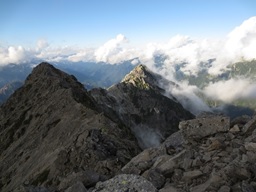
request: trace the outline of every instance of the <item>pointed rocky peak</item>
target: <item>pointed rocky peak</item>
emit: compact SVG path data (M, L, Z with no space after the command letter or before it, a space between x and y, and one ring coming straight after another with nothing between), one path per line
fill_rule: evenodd
M90 107L95 108L95 104L91 97L87 92L83 85L79 82L77 80L73 75L70 75L56 68L52 65L48 63L44 62L36 66L32 71L25 81L24 85L19 89L14 92L14 93L7 101L3 106L7 106L5 108L8 112L8 106L18 105L18 103L27 101L28 100L32 107L34 105L37 103L40 103L42 99L46 100L50 100L53 102L61 99L62 98L66 100L70 99L83 104Z
M136 87L138 88L147 90L151 88L155 89L155 88L159 89L157 81L158 81L159 75L158 75L151 71L144 65L140 64L141 65L136 66L130 73L126 75L122 81L122 83L127 83L132 84Z
M78 88L84 88L82 84L79 82L77 80L73 75L70 75L58 69L57 69L52 65L46 62L42 62L34 68L32 72L28 77L25 82L25 84L33 83L34 84L35 82L44 81L47 86L46 87L46 88L50 86L55 86L57 85L65 88L74 87L74 86ZM46 83L48 82L49 84Z

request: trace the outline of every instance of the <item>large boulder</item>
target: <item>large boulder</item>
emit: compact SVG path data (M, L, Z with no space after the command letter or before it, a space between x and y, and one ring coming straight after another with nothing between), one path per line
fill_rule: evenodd
M192 119L192 120L183 121L179 123L179 128L182 132L183 136L187 139L201 139L204 137L208 136L221 132L227 132L230 128L230 119L229 117L219 116L211 116L209 117Z

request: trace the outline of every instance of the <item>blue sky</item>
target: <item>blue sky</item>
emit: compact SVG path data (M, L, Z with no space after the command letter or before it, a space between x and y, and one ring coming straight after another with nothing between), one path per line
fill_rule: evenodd
M137 45L144 44L148 42L160 42L165 41L178 34L191 36L195 38L220 38L224 37L237 26L238 26L245 20L256 15L256 0L135 0L89 0L5 0L0 0L0 45L16 45L29 46L34 43L39 39L45 39L51 44L58 46L69 45L87 47L96 47L119 34L123 34L129 39L132 44Z

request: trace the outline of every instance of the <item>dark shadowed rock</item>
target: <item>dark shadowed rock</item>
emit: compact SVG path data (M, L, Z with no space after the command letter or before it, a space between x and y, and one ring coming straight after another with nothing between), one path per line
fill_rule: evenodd
M161 189L165 183L165 177L160 173L156 170L155 169L151 169L146 171L145 171L142 176L152 183L157 189Z

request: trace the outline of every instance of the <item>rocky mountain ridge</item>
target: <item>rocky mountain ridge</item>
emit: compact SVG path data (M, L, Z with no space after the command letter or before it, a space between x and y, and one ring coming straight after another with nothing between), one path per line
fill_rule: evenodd
M78 82L76 78L61 71L46 63L42 63L33 69L32 73L28 76L23 86L17 90L0 108L0 191L63 191L74 185L79 181L79 186L83 188L90 188L100 181L104 181L111 178L119 173L122 167L141 151L137 141L131 128L127 123L123 122L125 116L119 116L113 109L113 113L107 113L109 109L104 110L103 104L99 103L94 95L86 90L82 84ZM150 118L155 119L159 118L157 109L151 112ZM155 106L158 102L157 97L150 100ZM180 110L184 110L184 114L192 115L181 107ZM144 97L138 94L143 92L138 91L136 96ZM119 85L124 86L129 88L130 84ZM137 88L133 86L131 90L136 91ZM168 99L164 97L163 101L167 101ZM141 116L147 118L147 114ZM176 122L176 116L174 113L174 119ZM165 120L163 124L167 124ZM169 131L167 126L166 131Z
M84 88L82 84L78 82L74 76L70 76L63 72L46 63L42 63L36 67L26 80L24 86L17 90L0 109L0 138L1 142L0 151L0 185L1 191L19 191L27 187L40 186L47 186L56 190L61 190L66 188L81 177L86 180L87 186L93 186L96 182L110 178L116 174L120 168L135 155L139 153L140 149L130 129L122 124L118 124L107 117L97 108L97 104Z

